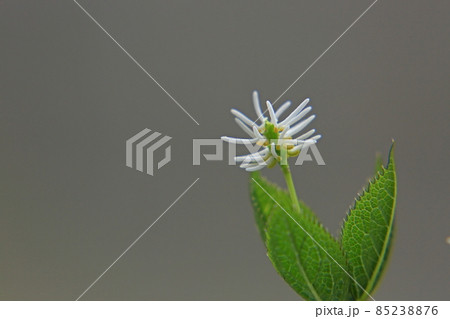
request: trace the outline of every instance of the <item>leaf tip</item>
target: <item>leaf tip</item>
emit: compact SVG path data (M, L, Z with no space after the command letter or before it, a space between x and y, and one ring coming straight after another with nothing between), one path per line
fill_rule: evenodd
M395 143L394 139L392 139L392 143L388 154L388 163L386 165L386 170L390 164L393 163L394 163L394 157Z

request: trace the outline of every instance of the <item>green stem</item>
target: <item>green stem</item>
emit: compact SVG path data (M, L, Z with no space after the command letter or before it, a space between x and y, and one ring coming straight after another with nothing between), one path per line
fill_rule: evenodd
M285 163L287 164L280 164L286 183L291 199L294 210L298 213L300 213L300 208L297 195L290 170L289 165L289 164Z

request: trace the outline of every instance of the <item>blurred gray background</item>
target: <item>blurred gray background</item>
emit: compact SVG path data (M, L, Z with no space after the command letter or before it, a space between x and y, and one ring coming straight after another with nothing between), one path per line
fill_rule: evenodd
M192 139L243 135L228 110L235 107L252 116L251 91L258 88L263 99L276 99L373 1L78 1L201 124L197 125L72 1L0 1L0 300L75 300L198 176L200 180L81 299L86 300L298 300L297 296L278 275L269 262L255 226L248 195L247 172L222 162L202 162L202 166L192 166ZM318 145L327 166L308 163L293 170L299 196L313 208L330 231L337 234L347 210L372 173L377 150L386 157L392 138L396 140L398 179L397 234L390 265L374 298L378 300L449 300L450 247L445 238L450 236L449 199L449 139L450 3L446 1L378 1L277 103L290 99L297 103L310 96L317 118L312 125L324 136ZM145 127L172 136L172 161L151 177L125 166L125 141ZM262 173L283 184L280 170L266 170Z

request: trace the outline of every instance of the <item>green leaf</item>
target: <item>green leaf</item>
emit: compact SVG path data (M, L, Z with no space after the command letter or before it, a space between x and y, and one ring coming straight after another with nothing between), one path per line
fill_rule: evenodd
M355 283L352 290L357 300L366 300L374 290L379 281L388 258L393 236L396 198L396 177L394 157L394 143L389 151L389 159L387 167L381 167L375 177L369 184L366 190L359 197L348 214L342 230L342 246L348 260L352 275L358 284Z
M252 172L250 180L250 188L251 200L254 212L254 215L258 229L264 243L266 242L266 234L265 236L267 219L273 211L277 205L266 193L266 192L272 195L280 205L289 211L293 210L292 204L289 193L286 190L282 189L277 185L269 181L260 175L259 172ZM313 220L317 220L316 216L308 206L303 202L299 200L299 205L301 209L301 214L302 214Z
M347 263L338 243L323 227L312 212L304 203L300 203L301 213L295 213L288 193L263 178L258 174L253 174L250 180L251 194L258 228L267 248L269 257L277 271L296 292L306 300L350 300L350 278L347 272Z

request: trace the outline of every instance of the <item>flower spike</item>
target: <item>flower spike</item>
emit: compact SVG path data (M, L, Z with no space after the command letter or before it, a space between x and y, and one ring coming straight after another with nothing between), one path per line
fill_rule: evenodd
M314 129L302 134L296 138L293 136L299 133L315 119L315 115L312 115L305 119L303 118L313 109L308 104L310 100L306 99L290 114L282 121L278 119L291 105L290 101L285 102L275 111L271 101L266 101L268 117L265 117L261 107L258 92L254 90L252 97L254 108L258 118L254 121L236 109L232 109L231 113L236 116L235 120L239 127L248 134L250 138L242 138L222 137L223 141L233 144L242 144L246 145L253 144L261 146L258 150L250 154L234 157L235 162L242 162L240 167L248 171L256 171L266 167L271 167L282 160L282 157L291 156L297 156L301 149L318 142L322 135L311 136L315 133ZM257 124L259 119L261 124Z

